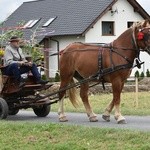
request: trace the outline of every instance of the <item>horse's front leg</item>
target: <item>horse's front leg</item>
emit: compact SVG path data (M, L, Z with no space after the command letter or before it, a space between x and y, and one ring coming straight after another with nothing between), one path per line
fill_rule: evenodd
M84 105L88 116L90 121L93 122L97 122L98 121L97 116L93 111L88 99L88 91L89 87L88 83L84 83L86 84L81 84L80 89L80 96Z
M68 121L68 120L64 112L64 97L62 97L59 102L59 106L58 110L59 120L60 122L64 122Z
M117 81L119 82L112 83L113 95L113 101L115 109L115 119L116 119L118 124L125 124L126 122L125 118L122 116L120 106L120 102L121 98L120 100L121 93L124 85L124 83L120 81L121 82Z
M110 121L110 114L113 108L114 106L115 108L115 119L116 119L118 123L124 123L122 124L126 123L125 118L122 116L120 108L120 99L121 93L124 83L120 82L122 81L116 81L118 82L114 82L112 83L113 95L113 99L108 106L107 106L103 115L102 118L107 121Z

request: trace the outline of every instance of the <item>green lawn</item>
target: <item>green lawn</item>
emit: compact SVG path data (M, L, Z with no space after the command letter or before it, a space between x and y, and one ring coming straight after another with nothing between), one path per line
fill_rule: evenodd
M122 93L121 99L121 106L122 114L125 115L150 115L150 93L148 92L139 92L138 97L138 108L136 105L135 97L135 93L133 92L130 92L126 93ZM94 111L94 112L99 113L103 113L105 108L112 98L112 94L110 93L106 94L101 94L93 95L89 96L89 100L91 104ZM85 109L83 105L81 99L79 102L79 107L75 108L72 105L68 99L66 97L65 102L65 111L70 112L85 112ZM52 107L52 111L57 111L58 107L58 104L54 104L50 107Z
M41 124L25 122L24 123L20 122L1 121L0 128L0 150L150 150L150 132L145 132L126 130L116 129L92 128L88 127L74 126L55 124L45 123Z

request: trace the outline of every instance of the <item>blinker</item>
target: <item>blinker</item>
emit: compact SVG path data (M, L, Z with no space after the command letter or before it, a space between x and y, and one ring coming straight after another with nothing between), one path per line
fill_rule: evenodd
M138 31L138 40L143 40L144 36L144 33L140 31L139 33Z

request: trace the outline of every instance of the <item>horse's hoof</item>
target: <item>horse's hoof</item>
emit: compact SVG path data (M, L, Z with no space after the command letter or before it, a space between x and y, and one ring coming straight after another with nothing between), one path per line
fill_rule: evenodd
M124 119L122 120L117 121L118 124L127 124L126 120Z
M120 117L115 117L115 119L116 119L118 124L126 124L127 123L124 117L122 116L118 116Z
M93 116L89 117L90 122L97 122L98 121L97 116Z
M67 122L69 120L65 117L67 116L61 116L63 117L59 117L59 121L62 122Z
M110 116L104 115L102 115L102 117L105 121L110 122Z

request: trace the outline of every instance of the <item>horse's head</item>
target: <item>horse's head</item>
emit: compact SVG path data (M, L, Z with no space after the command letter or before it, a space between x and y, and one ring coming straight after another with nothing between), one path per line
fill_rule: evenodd
M134 36L136 46L139 50L144 51L146 51L149 55L150 53L150 20L144 20L146 21L138 22L133 24Z

